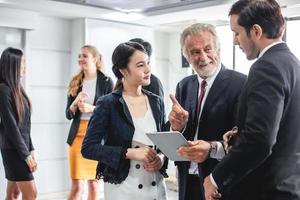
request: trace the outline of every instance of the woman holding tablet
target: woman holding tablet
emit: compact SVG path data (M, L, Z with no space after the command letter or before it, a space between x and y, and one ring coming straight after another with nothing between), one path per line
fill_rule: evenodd
M89 159L102 160L97 169L97 174L98 178L103 178L105 183L104 189L105 199L110 200L120 199L124 200L131 199L138 199L143 200L158 199L163 200L167 199L165 183L163 177L167 165L166 158L155 150L152 143L145 133L149 132L162 131L165 124L165 114L163 100L152 93L142 89L142 85L149 85L151 75L148 56L144 49L140 44L133 42L126 42L117 46L112 55L113 68L112 69L114 73L119 80L115 90L110 94L99 99L89 124L86 136L83 142L82 151L83 156Z

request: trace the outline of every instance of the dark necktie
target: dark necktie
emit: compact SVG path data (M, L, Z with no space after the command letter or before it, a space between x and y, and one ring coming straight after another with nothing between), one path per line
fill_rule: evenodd
M201 105L205 94L206 88L207 81L206 83L205 79L203 79L200 85L201 89L200 90L200 94L198 98L197 107L197 118L201 117L198 115L200 115Z

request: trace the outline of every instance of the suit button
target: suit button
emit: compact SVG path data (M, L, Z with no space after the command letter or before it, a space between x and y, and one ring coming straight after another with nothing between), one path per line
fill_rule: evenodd
M143 187L142 183L141 185L140 183L138 186L139 189L142 189Z
M152 186L156 186L156 182L154 180L151 184Z
M135 168L136 166L136 169L140 169L140 164L136 164Z

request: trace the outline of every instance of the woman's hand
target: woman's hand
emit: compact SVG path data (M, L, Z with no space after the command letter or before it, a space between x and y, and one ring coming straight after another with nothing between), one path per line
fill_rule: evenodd
M89 97L88 93L82 91L80 92L79 92L77 96L70 106L70 109L73 113L74 115L77 110L78 108L78 106L79 103L83 103L85 98L89 98Z
M37 169L37 164L35 160L33 150L30 155L26 158L25 162L26 162L28 166L30 171L33 172L35 172Z
M147 163L151 162L155 160L157 156L157 154L155 150L147 146L142 146L144 147L136 148L131 148L127 149L126 158L129 159L134 160L141 161L145 163Z
M144 163L143 167L144 167L145 170L149 172L153 172L157 171L161 169L162 165L163 164L161 159L158 155L158 153L153 160L149 162Z
M81 101L76 105L78 105L78 109L79 109L81 113L86 113L93 112L93 111L95 108L95 106L87 103L85 103Z

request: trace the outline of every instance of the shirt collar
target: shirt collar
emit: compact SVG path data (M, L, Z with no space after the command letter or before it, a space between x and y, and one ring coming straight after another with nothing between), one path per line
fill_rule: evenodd
M205 79L206 81L207 84L206 85L210 88L219 72L220 72L221 68L221 64L219 64L219 65L215 72L212 76L210 76ZM202 78L197 74L197 78L200 86L201 83L204 79Z
M264 48L259 54L258 58L262 57L266 51L270 49L272 47L280 43L283 43L283 41L279 41L272 43Z

